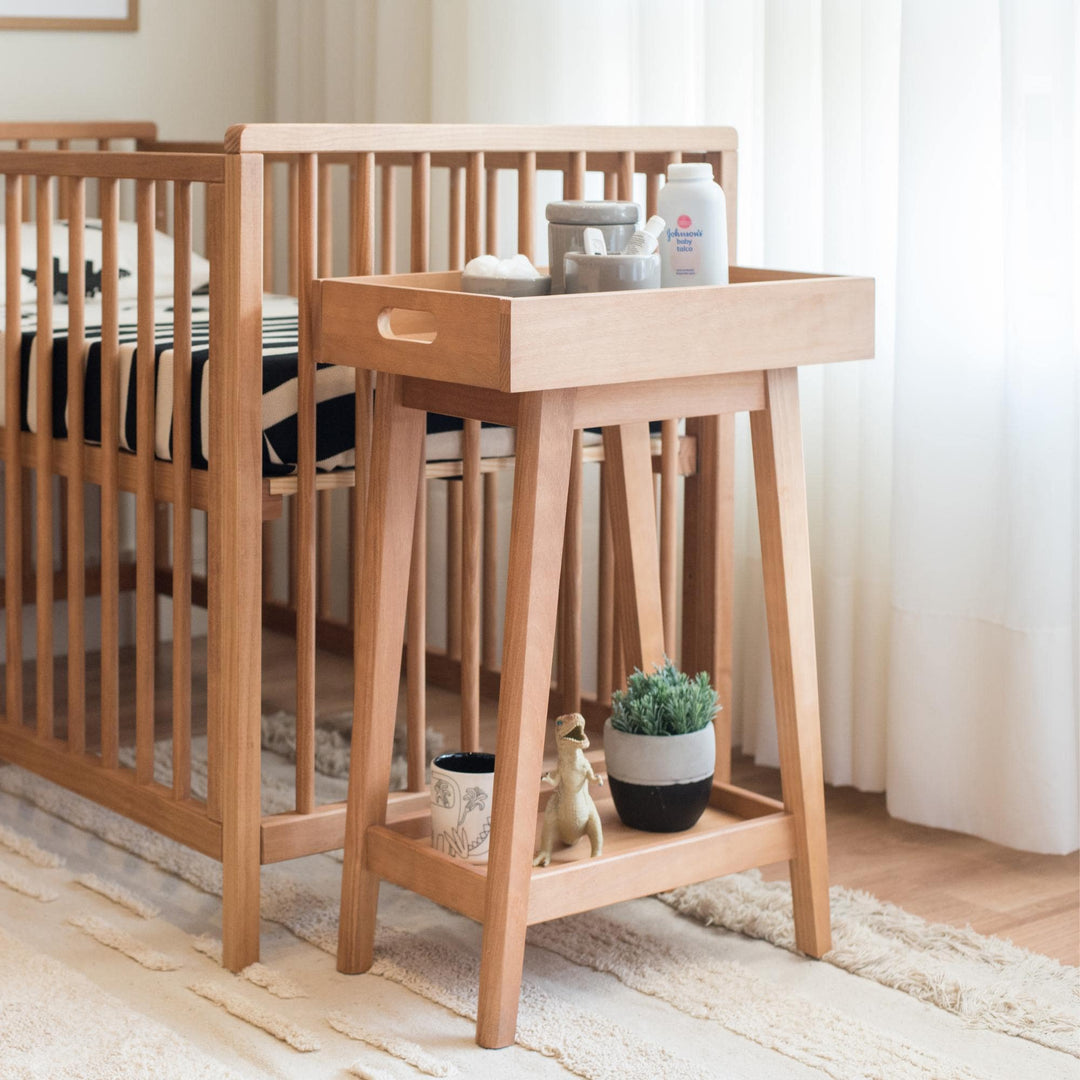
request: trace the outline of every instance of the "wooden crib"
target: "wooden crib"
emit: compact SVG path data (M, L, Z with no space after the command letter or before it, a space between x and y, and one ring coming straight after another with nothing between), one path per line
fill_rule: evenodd
M674 160L709 160L728 197L730 259L735 259L736 138L729 128L557 128L402 125L249 125L230 128L223 144L159 142L153 124L0 124L0 172L5 177L6 295L4 334L4 582L6 657L0 755L223 862L223 959L235 971L258 958L259 866L342 846L345 804L317 805L315 787L316 649L351 652L355 588L350 574L344 614L334 609L336 566L352 566L351 550L362 536L374 384L369 372L355 374L356 469L316 471L312 281L339 273L393 272L407 224L410 269L432 270L435 246L449 269L488 249L534 253L540 195L552 198L638 197L652 214L665 167ZM425 684L429 680L461 688L461 745L478 746L480 697L498 692L495 485L513 458L482 458L479 424L465 423L459 459L427 462L426 477L448 484L445 648L431 648L425 636L428 564L423 527L414 542L404 668L408 684L408 785L394 797L394 812L406 816L424 806ZM730 521L733 431L730 418L664 423L653 447L658 478L665 642L686 669L710 671L730 717ZM569 499L552 709L603 720L612 689L625 678L613 622L613 552L604 526L603 446L585 446L579 434ZM84 437L82 371L68 364L66 437L53 437L51 363L37 366L37 431L23 430L18 222L33 219L38 250L36 349L47 356L52 342L51 231L57 218L70 222L68 355L79 355L84 339L82 224L89 213L102 219L101 441ZM190 468L192 327L186 305L174 305L172 461L155 456L153 261L155 227L174 235L176 296L189 291L192 244L210 257L210 468ZM299 298L296 475L264 477L261 458L262 296L274 286ZM285 630L295 637L296 731L295 806L291 812L264 815L259 807L262 628ZM137 450L119 450L117 224L132 213L138 230ZM586 467L601 469L599 571L595 584L582 578L582 478ZM32 660L26 660L22 608L48 612L66 600L66 660L56 660L54 619L37 617ZM597 609L597 691L582 694L582 611L588 603ZM206 729L207 796L192 793L191 735ZM134 598L134 675L129 680L121 631L121 593ZM516 242L500 245L500 190L516 191ZM155 739L171 750L171 782L154 779ZM721 724L718 779L727 779L729 735ZM208 610L205 646L192 634L193 612ZM171 627L160 626L159 597L172 598ZM124 505L133 516L134 552L126 550ZM123 749L133 717L134 764L125 765ZM348 502L347 529L332 527L340 500ZM284 552L271 523L284 516L288 524ZM680 490L686 496L681 537L676 516ZM98 598L101 616L89 620L87 598ZM396 204L407 173L408 209Z

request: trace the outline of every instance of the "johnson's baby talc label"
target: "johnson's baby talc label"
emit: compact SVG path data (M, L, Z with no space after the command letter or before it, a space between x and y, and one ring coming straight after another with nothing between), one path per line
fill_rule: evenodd
M667 181L658 193L657 212L667 224L660 242L662 285L666 287L726 284L728 280L727 249L726 199L722 190L713 180L712 167L706 162L674 163L668 168Z
M669 249L671 272L677 277L693 277L699 274L701 261L703 230L699 227L695 227L691 215L681 213L676 219L675 227L666 229L666 238Z

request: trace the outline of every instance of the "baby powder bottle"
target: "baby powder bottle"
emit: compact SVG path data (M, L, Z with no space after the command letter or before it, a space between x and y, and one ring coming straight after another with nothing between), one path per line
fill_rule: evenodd
M657 213L666 221L666 228L660 236L662 287L728 284L728 254L726 200L722 188L714 182L712 167L707 163L676 163L668 166L667 181L658 194Z

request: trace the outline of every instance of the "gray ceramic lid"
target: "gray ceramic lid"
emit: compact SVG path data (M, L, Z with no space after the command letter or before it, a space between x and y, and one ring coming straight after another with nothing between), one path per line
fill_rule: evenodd
M639 209L636 203L598 200L569 200L549 202L546 208L546 217L549 222L574 225L594 225L635 224L639 217Z

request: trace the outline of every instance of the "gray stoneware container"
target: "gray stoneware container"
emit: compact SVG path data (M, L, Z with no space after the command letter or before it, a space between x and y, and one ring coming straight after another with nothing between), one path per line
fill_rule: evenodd
M569 251L584 251L584 229L591 226L600 229L609 252L621 252L632 235L639 219L639 209L636 203L598 200L569 200L552 202L547 205L549 263L552 282L551 292L555 294L564 292L564 257Z

